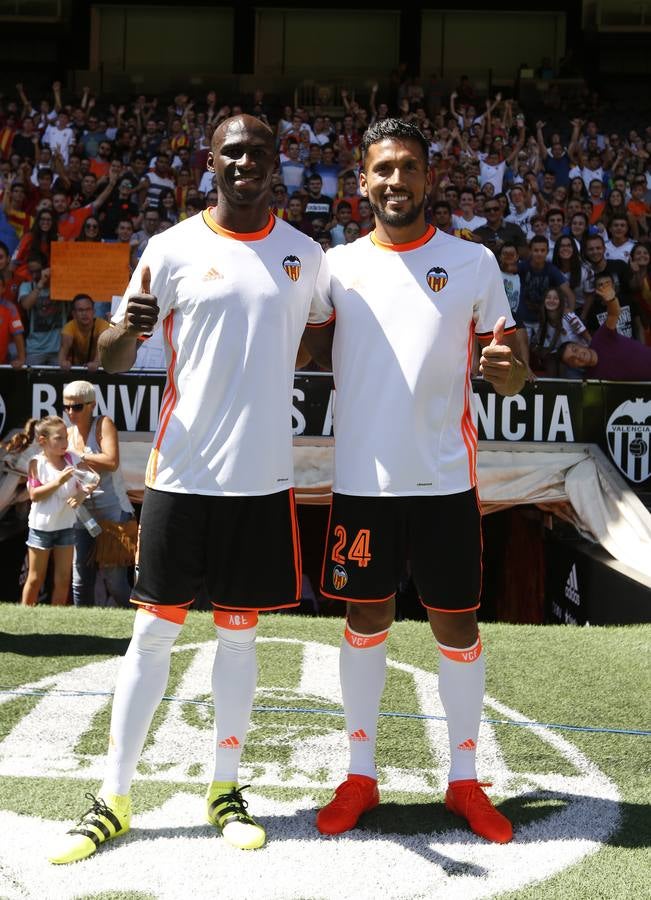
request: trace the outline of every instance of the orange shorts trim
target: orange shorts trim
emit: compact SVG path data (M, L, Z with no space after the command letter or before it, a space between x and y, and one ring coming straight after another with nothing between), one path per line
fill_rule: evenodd
M289 608L293 608L300 605L300 600L275 606L259 608L246 608L224 607L214 603L212 604L215 611L245 614L249 614L272 611Z
M378 603L385 602L395 597L395 592L383 598L357 599L344 596L331 594L325 591L321 587L320 592L323 596L345 602L358 603L364 604L365 603Z
M449 613L453 614L464 613L468 612L475 611L480 608L480 603L478 603L474 606L468 608L460 609L445 609L433 607L426 604L421 599L420 601L423 607L428 610L433 611L444 613Z
M389 633L389 629L373 634L368 635L359 633L354 631L346 624L344 635L346 641L353 647L359 649L369 648L383 643L387 638Z
M215 608L213 611L213 619L216 626L231 630L243 630L256 627L258 620L258 612L254 610L245 612L233 611L229 612Z
M178 624L183 624L187 616L190 604L186 604L182 606L148 604L131 598L131 602L144 612L148 613L162 619Z
M476 661L482 653L482 646L480 637L478 637L476 642L469 648L458 649L439 644L437 646L442 655L456 662L469 663Z

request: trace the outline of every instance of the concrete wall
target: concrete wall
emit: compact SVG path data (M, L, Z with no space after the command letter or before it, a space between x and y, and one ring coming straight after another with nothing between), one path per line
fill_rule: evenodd
M544 57L549 57L555 64L563 54L565 45L565 15L557 12L441 11L424 10L422 22L421 71L424 78L434 73L453 83L462 74L467 74L475 81L486 81L491 70L494 80L504 81L515 78L520 64L524 62L536 69Z

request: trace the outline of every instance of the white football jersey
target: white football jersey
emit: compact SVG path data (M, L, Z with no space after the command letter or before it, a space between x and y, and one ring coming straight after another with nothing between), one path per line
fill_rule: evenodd
M372 233L351 244L331 249L327 254L331 275L331 297L336 314L333 360L336 395L334 416L335 464L333 491L364 496L445 495L470 489L476 482L477 433L470 373L475 335L491 339L495 322L504 315L509 331L514 325L499 269L492 253L483 246L450 236L430 226L423 238L410 244L382 245Z
M143 266L151 268L151 293L157 297L160 313L157 327L162 327L168 370L156 434L147 469L146 485L169 492L217 495L264 495L293 487L291 408L295 360L307 319L316 324L328 319L332 312L327 297L329 282L324 252L316 242L272 215L264 230L246 235L229 232L217 226L207 210L150 239L113 320L117 324L124 318L128 297L140 291Z

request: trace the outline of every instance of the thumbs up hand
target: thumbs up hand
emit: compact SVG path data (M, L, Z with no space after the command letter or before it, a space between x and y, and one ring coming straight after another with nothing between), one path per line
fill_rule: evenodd
M141 283L140 292L130 296L128 300L125 320L127 333L133 336L151 335L158 318L159 310L156 297L151 292L151 272L148 265L144 265L141 272Z
M522 388L526 379L526 367L514 356L510 344L506 343L504 333L506 320L503 316L498 319L493 328L493 337L490 343L482 349L479 370L485 380L489 381L500 395L512 395L518 393Z
M504 327L506 322L506 318L502 315L497 321L493 329L493 338L491 342L490 346L499 346L503 344L504 336Z

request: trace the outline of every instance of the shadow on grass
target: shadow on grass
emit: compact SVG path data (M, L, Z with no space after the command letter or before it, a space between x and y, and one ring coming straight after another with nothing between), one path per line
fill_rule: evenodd
M611 846L634 849L648 848L651 844L651 808L648 804L618 803L608 799L542 791L512 797L494 806L514 823L514 840L528 842L541 840L540 829L529 829L529 834L523 835L522 830L527 826L542 825L552 815L566 811L571 804L579 802L589 807L589 814L581 817L582 827L570 831L563 827L562 838L594 839L598 829L595 823L611 820L619 813L620 819L618 827L605 843ZM442 835L454 828L466 828L464 820L449 813L440 803L385 803L365 814L359 826L360 830L379 834L408 836L431 833Z
M130 638L114 638L95 635L54 633L46 634L39 633L27 634L20 634L0 633L0 653L12 653L30 657L74 657L78 656L121 655L125 654Z

